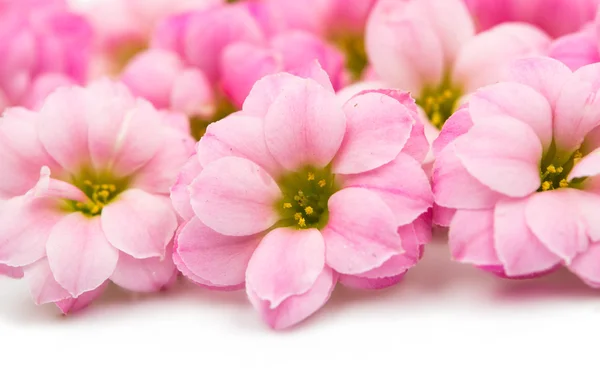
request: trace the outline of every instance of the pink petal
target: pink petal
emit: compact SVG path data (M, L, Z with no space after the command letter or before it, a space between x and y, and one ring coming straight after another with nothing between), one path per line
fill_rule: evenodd
M526 220L526 209L529 199L512 200L514 199L498 201L494 213L494 240L497 256L504 266L504 270L507 276L525 276L544 272L553 268L560 263L560 258L546 248L537 238L528 226Z
M549 37L542 31L533 26L522 23L505 23L477 35L464 46L457 58L453 71L452 78L459 84L463 85L463 89L467 94L482 86L492 84L505 77L510 63L514 60L519 58L542 54L550 43Z
M253 292L259 300L268 302L270 309L275 309L290 297L301 295L309 291L313 286L321 274L325 265L325 245L322 234L316 229L297 230L290 228L276 228L270 232L263 238L250 259L246 273L246 282L247 290Z
M23 277L24 275L22 268L16 268L0 264L0 275L3 275L12 278L19 279Z
M135 258L142 259L155 257L164 258L167 245L169 244L177 227L177 219L169 200L165 197L150 194L138 189L129 189L118 195L118 197L103 208L101 216L102 229L108 241L111 245Z
M175 251L187 270L194 275L214 286L237 286L244 283L246 271L250 258L260 242L263 235L243 236L232 237L220 234L206 226L197 218L193 218L179 229L177 240Z
M38 76L33 82L26 98L21 104L31 110L39 110L47 97L57 89L63 87L76 85L76 80L67 75L60 73L48 73Z
M456 154L469 173L482 183L493 190L511 197L522 197L530 194L540 187L539 163L542 157L542 147L539 139L532 128L520 121L509 117L498 116L489 118L475 124L468 133L455 140Z
M313 59L307 63L291 69L289 69L289 73L304 79L311 79L317 82L324 88L331 91L335 91L330 75L324 69L321 65L319 59ZM345 81L344 77L345 75L343 67L338 69L341 71L334 79L338 77L337 82L343 82ZM335 84L340 86L342 84Z
M397 225L401 226L412 222L418 217L433 206L433 197L429 180L418 162L408 155L401 153L391 162L369 172L343 177L343 187L357 187L369 190L377 194L391 209L395 216ZM401 173L403 182L398 182L398 177Z
M99 287L91 291L86 292L76 298L69 298L54 302L64 315L69 314L83 309L89 306L93 301L101 296L105 290L109 283L108 280Z
M275 175L281 172L281 167L273 157L267 147L264 136L263 120L259 118L241 113L236 113L227 117L208 126L207 131L198 144L198 157L203 166L206 166L212 162L224 157L238 157L247 159L262 167L272 175Z
M258 233L267 229L278 221L279 217L274 205L282 196L280 189L268 173L260 166L244 158L230 157L225 157L208 164L192 184L190 189L192 206L197 216L210 228L224 235L244 236Z
M4 201L0 206L0 262L15 267L32 264L46 255L45 245L53 227L64 215L56 201L46 198L36 198L26 195Z
M48 259L44 257L41 259L23 269L25 278L29 286L30 292L35 303L39 305L59 301L65 299L71 298L70 293L57 283L55 279L49 265Z
M414 121L407 108L393 98L381 93L371 92L357 95L348 101L344 106L347 123L346 133L339 151L333 163L333 172L339 174L356 174L375 169L392 161L402 149L410 135Z
M323 235L325 239L327 264L335 270L342 274L361 274L379 267L394 256L404 252L400 237L396 231L397 227L396 220L392 211L375 193L359 188L347 188L336 193L330 198L328 203L330 216L327 225L323 231Z
M432 186L435 202L445 208L472 209L491 208L502 196L480 182L467 171L455 153L455 143L449 143L447 147L438 154L433 170Z
M595 287L600 283L600 243L595 243L590 245L588 249L575 257L569 267L569 269L587 283Z
M568 177L568 181L571 181L576 178L590 177L594 177L600 174L600 148L599 148L584 156L579 162L575 164L570 172Z
M586 135L593 129L600 124L600 63L582 67L576 71L570 80L566 82L562 89L559 97L556 103L554 135L555 140L558 151L569 154L581 146Z
M521 83L534 89L546 97L553 109L555 105L563 86L571 77L571 72L565 65L558 61L545 57L533 57L516 60L508 67L507 80Z
M576 70L583 66L594 63L600 62L600 54L598 44L598 38L595 32L594 28L585 28L579 32L564 36L554 41L549 49L548 56L558 60L565 64L572 70Z
M199 175L202 170L198 156L194 153L189 159L183 167L182 167L174 185L172 186L170 195L173 206L176 212L186 221L191 219L195 215L191 206L189 188L194 179Z
M432 150L435 157L438 157L444 148L458 137L469 131L473 125L472 118L468 107L464 107L456 112L445 122L439 136L432 142Z
M111 281L123 288L133 291L146 293L159 291L169 284L173 279L176 273L176 269L170 256L162 258L155 257L143 259L138 259L122 252L120 252L117 265L111 277Z
M551 251L563 260L568 265L576 255L587 250L591 237L596 240L600 226L590 227L589 223L598 220L593 217L600 207L600 197L586 198L588 193L572 189L559 189L551 191L538 193L530 198L525 212L527 224L538 239Z
M259 312L263 320L271 327L275 329L283 329L294 325L310 316L325 304L329 298L336 284L336 274L330 269L325 266L309 290L302 294L294 295L281 302L277 307L273 307L272 303L258 296L251 286L247 284L247 293L250 300L253 305Z
M496 116L508 116L519 120L531 127L538 137L545 151L547 151L552 141L553 113L550 105L547 99L535 90L528 86L512 82L501 82L480 89L470 96L468 109L472 119L475 124L482 122L488 118Z
M308 164L320 167L324 167L329 164L340 147L346 128L346 117L334 94L330 92L312 80L307 79L296 84L292 84L281 92L269 107L264 123L265 140L268 148L275 159L286 169L293 170Z
M368 278L358 277L350 275L339 275L339 282L345 286L350 288L357 289L374 290L387 288L395 285L401 281L405 277L406 272L395 276L390 277L376 278Z
M448 237L449 245L453 259L460 262L472 264L478 266L488 266L501 265L494 247L494 210L457 210L451 222Z
M82 190L71 184L57 179L50 178L51 172L48 167L44 166L40 171L40 178L38 182L32 190L28 194L38 198L45 197L64 199L74 201L83 202L87 202L88 198Z
M73 297L77 297L86 292L96 289L111 276L117 264L118 258L118 251L107 240L101 228L100 217L90 218L78 213L71 213L60 220L53 228L48 238L46 245L48 260L53 275L57 282L70 293Z
M200 71L194 68L188 68L179 74L176 78L173 85L170 96L170 105L172 109L181 112L188 116L197 116L208 119L214 116L218 101L213 88L206 76Z

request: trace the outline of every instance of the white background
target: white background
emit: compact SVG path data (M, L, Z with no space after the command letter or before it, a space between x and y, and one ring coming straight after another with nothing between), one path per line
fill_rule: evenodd
M467 266L451 263L444 239L440 235L427 249L424 260L410 272L402 283L387 290L372 292L354 291L338 287L326 307L299 326L285 332L274 332L262 323L245 298L244 292L224 293L207 291L181 281L171 290L161 294L135 297L116 288L109 289L103 298L82 312L64 318L53 305L39 306L32 305L23 281L0 279L0 382L207 382L428 382L600 382L600 292L588 288L564 270L534 281L505 281Z

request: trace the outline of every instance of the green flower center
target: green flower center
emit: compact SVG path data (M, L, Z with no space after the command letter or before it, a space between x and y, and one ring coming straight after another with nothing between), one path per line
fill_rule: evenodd
M308 166L300 171L286 174L277 181L284 197L275 206L281 217L279 225L287 227L294 226L299 229L315 228L322 229L327 223L329 217L328 208L328 201L331 196L341 188L336 184L334 176L329 168L322 169L318 169Z
M332 36L331 41L345 54L346 60L346 67L352 76L352 80L356 81L360 79L368 63L368 59L364 43L364 36L354 33L339 33Z
M537 191L540 192L558 189L561 188L578 188L585 179L586 178L578 178L568 181L568 176L573 168L583 157L583 153L579 149L572 153L565 162L564 158L556 156L556 148L553 142L550 148L542 160L540 168L540 176L541 184Z
M101 214L103 208L112 201L122 192L127 189L128 179L116 179L106 174L98 175L91 172L85 171L80 176L72 178L71 183L82 191L88 198L87 202L74 201L70 200L66 201L68 210L80 212L87 216L96 216Z
M440 85L433 87L429 86L424 88L422 95L416 100L417 104L423 109L429 120L433 125L439 129L441 129L445 122L455 111L457 102L460 97L462 92L458 88L454 87L448 79L446 79Z
M217 108L215 112L212 117L208 118L204 118L196 116L190 118L190 126L191 134L196 140L200 140L206 132L207 127L212 123L220 120L237 111L234 105L233 105L227 100L223 99L217 104Z

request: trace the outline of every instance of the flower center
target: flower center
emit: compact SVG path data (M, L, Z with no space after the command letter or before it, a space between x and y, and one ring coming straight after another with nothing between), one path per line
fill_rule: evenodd
M207 127L212 123L220 120L237 111L237 109L228 100L223 100L217 104L217 108L212 116L208 118L196 116L190 117L190 128L191 134L196 140L200 140L206 132Z
M354 33L339 33L332 36L331 41L345 54L346 60L346 67L352 76L352 80L358 80L361 78L362 74L368 63L368 59L365 48L364 41L364 37Z
M82 191L88 198L87 202L73 201L67 201L70 210L80 212L88 216L96 216L101 214L103 208L118 196L122 192L127 188L127 179L114 179L105 175L101 176L96 176L87 172L80 177L72 179L71 183Z
M568 176L573 167L582 159L583 155L581 151L577 150L569 157L567 161L562 161L554 155L555 151L555 147L553 143L548 153L542 161L540 169L540 174L541 184L537 191L540 192L558 189L561 188L577 188L580 183L585 179L579 178L568 181Z
M449 80L444 80L442 83L435 87L425 87L421 96L416 101L418 105L422 107L432 125L440 129L455 110L457 102L461 95L461 91L455 87L453 87Z
M278 182L284 198L277 202L276 208L280 215L281 219L279 223L280 226L294 226L299 229L315 228L322 229L327 223L329 215L328 210L328 200L339 188L335 181L335 177L331 172L329 168L321 169L317 169L313 167L307 167L300 171L287 174L281 177Z

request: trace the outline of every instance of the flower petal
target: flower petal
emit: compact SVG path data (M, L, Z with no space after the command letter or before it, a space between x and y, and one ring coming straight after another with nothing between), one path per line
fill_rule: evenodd
M340 147L346 130L346 117L335 95L312 80L308 79L296 84L291 84L280 93L270 106L265 117L264 125L265 139L268 149L276 160L285 168L289 170L295 170L307 164L323 167L330 163Z
M118 250L111 245L106 238L101 228L100 217L90 218L78 213L71 213L60 220L53 228L47 240L46 247L49 264L56 281L75 298L86 292L96 289L111 276L117 264L118 258Z
M24 276L22 268L18 268L7 266L3 264L0 264L0 275L3 275L12 278L19 279L23 277Z
M55 279L49 265L48 259L44 257L41 259L23 269L25 279L28 283L30 292L35 303L39 305L47 303L56 302L64 299L71 298L70 293L61 286Z
M382 289L390 287L400 282L405 276L406 272L404 272L398 275L390 277L374 278L370 278L358 277L351 275L339 275L339 282L343 285L347 287L355 289L374 290Z
M432 149L434 157L438 157L444 148L458 137L469 131L473 125L472 118L468 106L455 112L444 124L437 138L432 142Z
M448 237L448 241L453 259L460 262L472 264L478 266L492 266L501 265L494 247L494 210L457 210L451 222Z
M253 305L259 312L263 320L271 327L275 329L283 329L294 325L310 316L325 304L329 298L336 284L337 279L334 272L329 268L325 266L316 280L309 290L303 294L291 296L276 307L272 307L270 302L259 297L249 284L247 287L247 293L250 300Z
M433 206L433 196L428 178L418 162L406 154L400 153L392 162L368 172L344 177L342 182L345 187L358 187L369 190L375 193L390 207L396 218L396 225L401 226L412 222L419 216ZM397 181L401 174L401 182Z
M396 220L392 211L375 193L361 188L347 188L336 193L330 198L328 203L330 216L327 225L323 230L323 235L325 239L327 264L335 270L343 274L361 274L379 267L394 256L404 252L400 237L396 231L397 227Z
M122 193L113 201L103 208L101 216L102 229L111 245L135 258L142 259L154 257L164 258L167 245L169 244L177 227L177 219L170 203L166 197L152 195L138 189L129 189Z
M494 242L497 255L504 266L504 272L508 277L525 276L540 273L551 269L560 263L560 258L549 250L540 242L527 225L525 212L527 207L528 199L512 200L514 199L498 201L494 213Z
M542 157L542 147L539 139L531 127L518 120L509 117L495 116L475 124L468 133L455 140L456 154L469 173L482 183L493 190L511 197L523 197L535 191L540 185L539 163Z
M263 235L241 236L228 236L218 233L202 223L198 218L193 218L179 229L175 251L189 272L214 286L237 286L244 283L246 271L250 258L260 242Z
M202 169L198 156L194 153L188 160L184 166L182 167L174 185L172 186L170 195L173 206L177 213L186 221L195 216L194 212L191 206L189 188L194 179L201 173Z
M159 291L169 285L175 277L177 271L170 256L162 258L154 257L143 259L138 259L122 252L120 252L117 265L111 277L111 281L123 288L133 291L146 293Z
M600 62L600 54L598 44L598 38L594 28L583 28L581 31L568 35L559 38L554 41L549 49L548 56L558 60L565 64L572 70L576 70L585 65Z
M267 229L278 221L279 217L274 205L282 196L280 189L268 173L260 166L244 158L230 157L225 157L208 164L203 171L192 184L190 190L192 207L201 221L214 230L225 235L244 236L258 233Z
M91 291L86 292L76 298L69 298L54 302L64 315L71 313L81 310L87 307L96 299L102 295L106 288L109 284L109 281L106 281L99 287Z
M316 229L297 230L290 228L277 228L268 233L261 241L251 258L246 272L246 282L247 290L253 292L259 300L268 302L270 310L276 308L289 298L306 293L312 288L325 267L325 245L322 234Z
M359 94L348 101L344 106L344 111L346 115L347 126L343 141L333 163L333 172L339 174L356 174L375 169L392 161L402 149L411 134L412 127L415 122L407 108L400 104L397 100L382 93L369 92Z
M600 283L600 243L594 243L584 252L575 257L569 267L569 269L587 283L596 288Z

